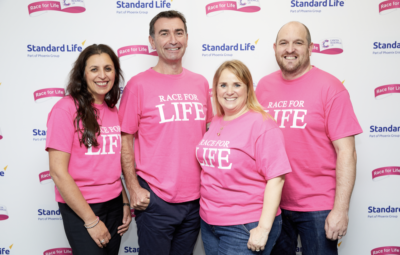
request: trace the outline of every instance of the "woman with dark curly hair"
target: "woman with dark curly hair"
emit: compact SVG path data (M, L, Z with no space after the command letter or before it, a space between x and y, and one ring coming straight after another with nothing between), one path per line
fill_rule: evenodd
M88 47L80 54L71 71L66 96L57 102L48 116L46 149L49 153L50 174L55 183L56 200L59 205L67 238L70 244L74 255L118 254L122 234L128 230L131 220L130 209L127 196L121 181L121 171L120 156L121 140L120 129L116 105L120 97L119 82L123 79L118 58L109 46L94 44Z

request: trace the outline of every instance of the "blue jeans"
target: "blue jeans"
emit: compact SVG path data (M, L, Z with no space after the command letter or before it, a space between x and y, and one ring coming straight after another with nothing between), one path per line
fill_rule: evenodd
M250 230L258 226L258 222L255 222L246 224L227 226L221 226L209 225L201 219L201 234L206 255L230 255L234 254L237 255L256 254L269 255L274 245L280 234L282 226L282 220L280 215L275 218L275 219L266 244L264 251L256 252L251 251L247 247L248 240L250 236Z
M150 192L150 202L148 206L145 210L135 210L136 215L135 219L137 226L138 242L140 249L139 255L188 255L193 254L193 250L198 237L200 228L199 203L199 199L192 201L180 203L170 203L166 202L155 194L151 189L145 180L138 176L139 185Z
M283 220L282 232L275 245L271 254L274 255L295 255L296 251L298 235L300 236L302 247L302 255L338 255L337 246L337 241L332 241L326 238L325 230L324 228L326 219L331 210L308 212L299 212L286 210L282 209L282 222Z

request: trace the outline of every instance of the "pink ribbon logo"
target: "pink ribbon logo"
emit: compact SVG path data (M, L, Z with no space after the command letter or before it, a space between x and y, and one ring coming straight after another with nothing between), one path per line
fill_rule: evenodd
M375 180L377 180L374 178L383 177L384 177L392 175L400 175L400 166L387 166L389 167L384 167L378 168L372 171L372 179ZM381 179L383 178L378 178Z
M206 15L212 14L210 13L216 14L222 11L234 11L250 13L257 12L261 9L260 6L259 0L239 0L235 1L220 1L212 3L206 5Z
M323 40L322 41L320 44L314 43L314 44L312 52L324 54L333 55L341 54L343 51L343 49L342 40L338 38L332 38Z
M28 5L28 11L30 16L37 16L42 14L46 12L47 11L57 11L69 13L81 13L85 11L86 9L84 5L84 1L82 0L63 0L59 1L41 1L32 3Z
M38 102L38 100L51 97L64 97L65 93L65 90L62 88L47 88L45 89L41 89L34 92L34 100ZM39 102L41 102L40 100Z
M130 209L132 219L133 218L136 216L134 212L134 209L132 209L134 208Z
M379 13L382 14L386 14L400 8L400 0L386 0L388 1L384 1L379 4Z
M117 53L119 58L126 56L133 55L141 54L154 56L158 56L157 52L155 51L149 51L149 47L146 45L134 45L130 46L126 46L119 49L118 49Z
M398 93L400 93L400 84L388 84L390 85L385 85L378 87L374 90L376 100L377 99L383 98L381 96L389 94Z
M371 255L400 255L400 247L396 246L388 246L386 247L382 247L376 248L372 250L371 251Z
M51 179L50 173L49 171L45 171L39 174L39 180L41 184L47 184L52 182L52 177Z
M64 254L68 254L72 255L72 249L70 248L54 248L56 249L51 249L47 250L42 254L45 255L49 255Z
M9 218L8 214L7 209L5 206L1 205L0 206L0 221L5 220L7 220Z

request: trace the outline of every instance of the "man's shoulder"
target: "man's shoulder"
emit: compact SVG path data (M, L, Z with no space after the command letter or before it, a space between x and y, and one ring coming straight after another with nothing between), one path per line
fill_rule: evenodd
M259 83L257 84L257 88L273 84L280 79L281 79L282 73L281 75L281 70L277 70L277 71L271 73L267 75L260 79Z
M345 90L344 81L340 81L338 78L331 74L323 70L314 67L315 71L311 77L310 77L312 82L319 86L328 96L329 97L331 97Z
M195 79L201 81L207 82L207 79L202 75L191 71L185 68L183 68L186 74L184 75L189 79Z
M282 77L282 73L281 70L276 70L278 71L275 71L263 77L260 81L260 82L263 81L267 81L276 79L280 78L279 79Z
M127 85L130 84L139 83L137 82L145 81L151 79L151 75L149 74L149 70L147 70L142 72L141 72L131 77L127 83Z
M318 78L318 80L322 80L325 82L322 84L325 84L329 86L342 85L343 85L341 81L338 78L331 74L325 71L315 67L315 72L313 72L313 77L311 78Z
M131 77L128 82L127 82L124 90L133 91L133 90L137 90L137 88L147 84L150 83L151 83L152 77L150 74L150 70L146 70L146 71L141 72Z

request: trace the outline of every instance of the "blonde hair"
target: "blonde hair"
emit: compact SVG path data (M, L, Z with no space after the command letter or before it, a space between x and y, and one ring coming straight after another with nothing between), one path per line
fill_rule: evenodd
M216 110L216 115L220 116L224 115L224 111L222 107L218 101L217 94L217 88L218 82L222 72L226 69L230 71L242 82L247 85L247 100L246 104L248 109L254 112L257 112L263 115L264 120L268 118L272 118L268 113L264 111L264 109L258 101L256 97L253 85L253 80L250 72L246 65L242 62L238 60L230 60L232 61L227 61L222 64L217 70L214 76L213 81L212 91L213 95L213 99Z

